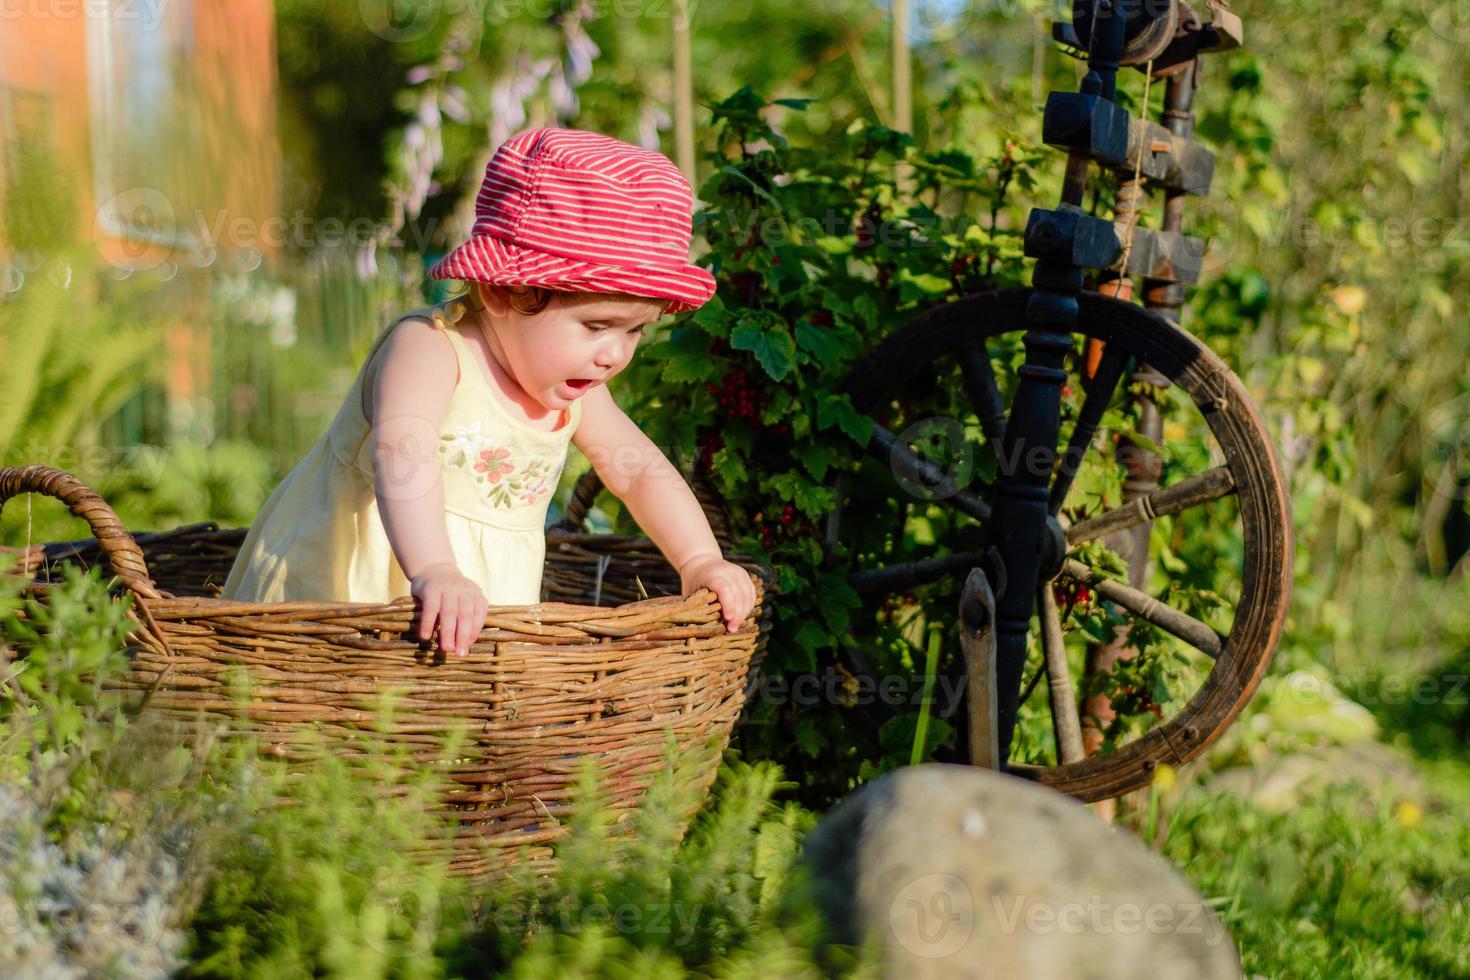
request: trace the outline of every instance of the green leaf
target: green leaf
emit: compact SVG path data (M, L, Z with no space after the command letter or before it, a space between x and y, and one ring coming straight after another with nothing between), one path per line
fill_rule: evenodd
M824 481L830 467L842 461L844 457L832 446L824 442L818 442L805 447L801 452L800 457L801 463L815 480Z
M768 478L768 486L777 493L782 500L793 501L801 482L801 477L797 474L788 471L774 475Z
M817 363L830 366L840 360L841 346L837 344L828 328L815 325L803 320L797 324L795 339L798 346L809 352Z
M816 723L816 716L812 713L804 713L798 717L793 733L795 741L802 751L812 758L818 757L823 746L823 740Z
M714 337L724 338L728 336L731 314L721 297L715 295L698 310L687 319Z
M726 166L719 171L737 178L750 186L757 195L763 198L779 210L781 206L780 202L766 190L734 166Z
M848 628L850 619L848 610L862 606L862 598L847 583L845 573L838 571L823 574L816 580L815 585L818 606L824 620L832 631L837 634L845 633Z
M1423 156L1418 152L1406 149L1395 154L1395 159L1399 173L1407 180L1410 185L1418 186L1426 182L1430 175L1430 169Z
M660 376L662 381L674 385L713 380L719 375L719 364L711 357L706 338L695 330L682 326L675 329L669 339L658 348L658 353L663 359L663 367Z
M866 446L872 435L873 423L870 418L858 412L852 404L849 396L844 393L830 396L819 405L817 422L819 430L825 431L835 425L862 446Z
M916 273L906 268L901 268L896 277L900 285L899 296L900 303L922 302L946 295L953 286L949 279L929 273Z
M754 91L751 85L744 85L729 97L716 103L712 107L715 122L717 122L733 114L757 112L765 103Z
M795 344L790 334L781 323L764 330L752 322L744 322L733 331L729 342L734 349L751 351L766 372L773 380L780 381L791 371L795 363Z
M880 727L879 740L886 753L906 762L912 749L918 725L919 716L916 711L891 718ZM925 743L921 748L921 758L931 758L934 751L954 734L954 728L942 719L931 716L926 734Z
M805 652L810 653L831 644L833 638L829 632L824 629L815 621L806 617L793 638L793 642Z
M760 414L761 422L767 425L775 425L789 413L796 402L794 395L788 389L782 388L770 392L767 403L763 408Z
M733 486L744 482L747 478L747 472L743 463L739 457L731 453L727 447L717 451L712 458L711 462L714 469L725 482L727 486Z
M811 516L820 516L830 512L835 504L835 491L831 488L813 485L803 480L796 488L795 503L798 509Z
M772 104L794 109L799 111L803 111L810 105L820 101L819 99L787 98L773 100Z

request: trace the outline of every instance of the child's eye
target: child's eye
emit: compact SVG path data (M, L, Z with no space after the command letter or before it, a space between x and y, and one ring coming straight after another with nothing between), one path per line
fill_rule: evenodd
M599 333L611 328L611 325L603 322L588 322L584 325L594 333ZM629 332L634 335L641 338L645 330L645 325L640 325Z

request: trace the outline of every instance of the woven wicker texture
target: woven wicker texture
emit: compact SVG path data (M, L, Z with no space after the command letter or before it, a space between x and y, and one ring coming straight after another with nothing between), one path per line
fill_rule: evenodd
M251 604L215 598L245 531L204 524L132 538L103 500L68 474L36 466L0 470L0 503L21 492L44 492L63 500L92 526L98 540L34 546L24 555L42 593L58 562L100 563L134 593L141 626L123 688L150 712L161 712L191 732L223 726L256 735L267 752L297 760L323 750L356 759L375 738L424 766L441 759L444 738L459 727L468 740L444 772L451 784L441 805L456 823L452 868L471 875L494 874L522 844L538 859L560 833L578 760L593 757L617 809L631 808L663 759L670 733L683 753L702 759L697 782L707 788L745 701L771 620L764 593L774 578L768 568L733 558L752 572L758 605L737 633L725 632L715 596L707 590L680 597L678 576L647 539L575 531L598 489L593 474L579 482L565 521L549 533L541 604L493 607L467 657L448 657L416 639L417 617L412 599L382 605L313 603ZM390 688L398 694L391 717L380 715L381 697Z

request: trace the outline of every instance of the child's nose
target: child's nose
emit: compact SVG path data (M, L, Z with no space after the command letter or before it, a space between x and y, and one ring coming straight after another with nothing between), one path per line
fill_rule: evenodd
M630 342L623 342L606 346L600 349L596 360L600 369L607 370L620 367L629 362L636 347L636 339Z

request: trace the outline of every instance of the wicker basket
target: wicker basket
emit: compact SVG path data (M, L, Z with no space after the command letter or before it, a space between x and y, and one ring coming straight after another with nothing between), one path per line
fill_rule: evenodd
M581 532L584 514L600 487L593 473L578 482L564 520L549 532L541 604L491 607L485 625L466 658L448 658L416 638L415 602L407 597L382 605L313 602L243 603L216 597L246 532L204 524L133 537L101 498L69 474L43 466L0 469L0 503L27 491L55 496L91 526L94 540L31 547L23 558L42 595L57 562L100 564L134 595L139 626L123 688L150 712L162 712L188 729L203 725L248 732L273 754L297 759L323 749L355 758L370 733L425 764L437 757L445 733L468 722L470 743L452 767L445 810L456 822L451 867L476 876L502 869L522 844L539 860L559 835L578 761L593 756L616 809L630 809L665 756L669 732L684 754L725 745L746 700L771 622L764 598L774 580L770 569L733 556L754 578L758 605L737 633L727 633L711 591L680 597L678 576L647 538ZM387 726L373 708L387 687L404 691ZM721 512L703 496L703 503L728 555L730 544ZM720 756L709 752L697 777L702 789L713 780ZM245 667L252 697L242 700L232 681Z

